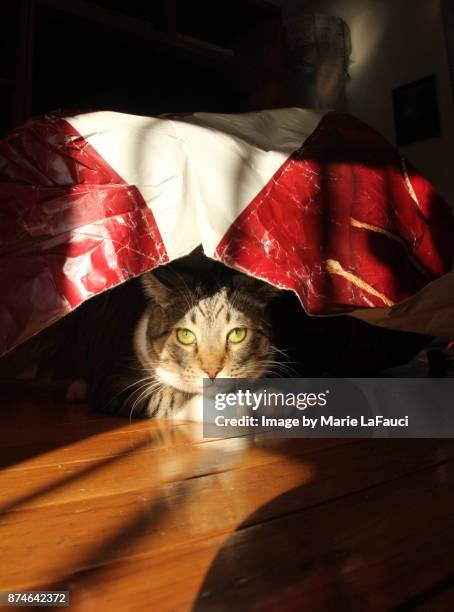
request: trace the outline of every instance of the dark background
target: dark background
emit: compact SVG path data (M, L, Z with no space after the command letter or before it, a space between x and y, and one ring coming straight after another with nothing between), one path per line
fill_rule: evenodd
M5 0L2 4L2 46L0 50L1 130L6 131L28 117L54 110L79 111L106 109L135 114L151 115L166 112L204 111L233 112L286 106L284 33L280 8L261 0L232 0L222 3L200 0Z

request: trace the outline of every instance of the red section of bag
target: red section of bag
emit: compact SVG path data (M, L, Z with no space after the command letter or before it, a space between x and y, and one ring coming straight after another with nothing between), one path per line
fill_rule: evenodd
M372 129L352 117L329 112L303 146L291 156L232 225L216 249L217 258L228 265L245 271L281 287L295 290L308 313L316 315L349 312L357 308L382 307L399 302L413 295L431 280L441 276L451 269L454 253L454 217L452 211L430 184L403 160L396 149Z
M0 142L0 281L2 289L0 300L0 355L38 332L91 297L169 260L154 217L137 188L127 184L67 122L53 115L29 122L11 133Z

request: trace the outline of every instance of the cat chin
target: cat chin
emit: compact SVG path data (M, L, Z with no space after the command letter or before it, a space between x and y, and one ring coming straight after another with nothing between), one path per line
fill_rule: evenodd
M198 395L203 393L203 383L198 384L194 383L189 383L181 379L181 377L176 374L158 366L155 371L156 377L163 383L176 389L184 392L190 394L198 394Z

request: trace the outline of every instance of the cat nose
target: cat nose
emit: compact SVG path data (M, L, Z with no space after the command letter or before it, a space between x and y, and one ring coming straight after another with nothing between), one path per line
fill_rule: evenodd
M215 379L219 372L220 372L221 368L213 368L211 369L204 369L204 370L212 382Z

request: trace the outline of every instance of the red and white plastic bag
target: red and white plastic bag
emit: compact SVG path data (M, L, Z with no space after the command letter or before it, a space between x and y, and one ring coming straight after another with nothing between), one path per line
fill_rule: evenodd
M51 115L31 120L6 136L0 144L0 355L10 350L95 295L147 271L185 255L202 243L205 255L276 286L295 291L308 315L350 314L376 324L454 339L454 217L451 209L426 179L416 172L385 139L355 118L337 113L297 109L282 109L237 115L199 113L181 116L141 117L109 112L96 112L67 117Z

